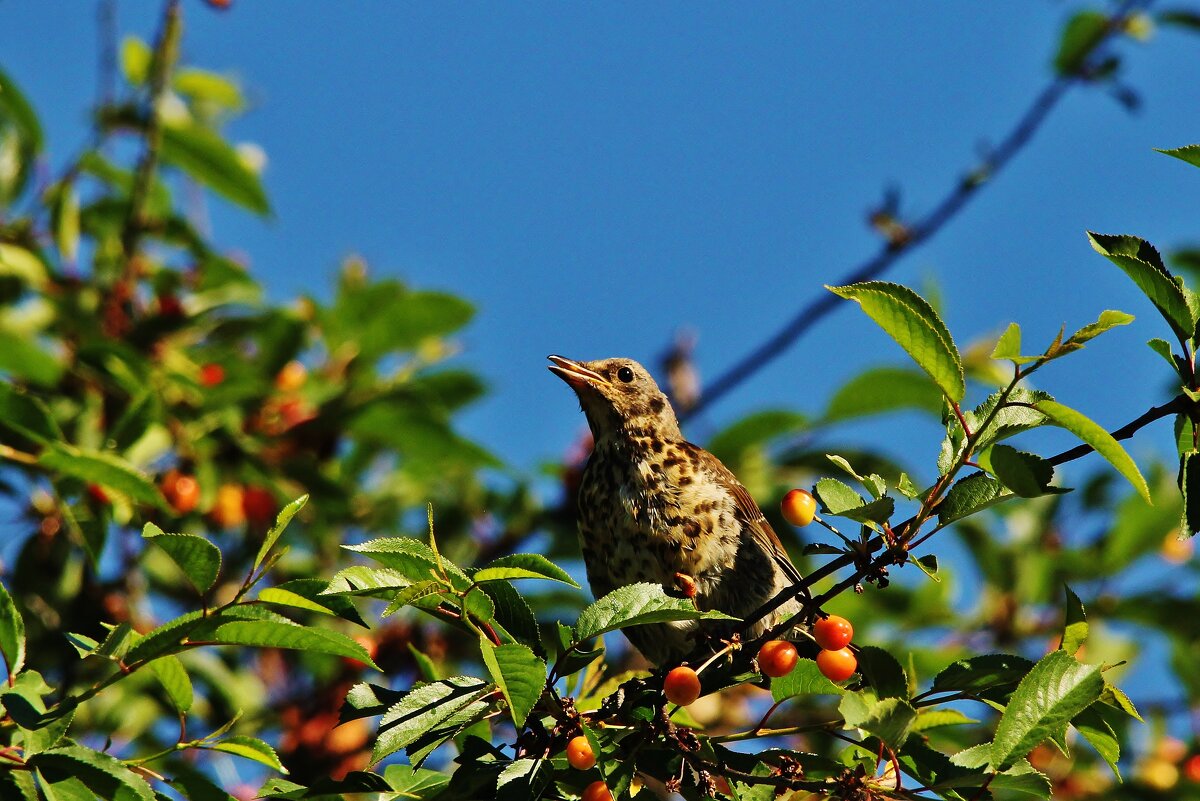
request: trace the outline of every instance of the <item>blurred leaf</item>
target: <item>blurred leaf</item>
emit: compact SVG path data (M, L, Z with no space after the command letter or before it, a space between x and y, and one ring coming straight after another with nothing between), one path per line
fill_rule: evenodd
M1136 465L1119 443L1103 428L1080 413L1055 401L1043 400L1035 404L1038 411L1046 415L1052 423L1068 430L1106 459L1127 479L1148 503L1152 503L1148 487Z
M58 384L64 371L62 361L38 345L36 340L4 329L0 329L0 373L6 373L17 379L24 379L44 387L51 388Z
M0 275L12 276L18 279L22 284L35 289L43 289L47 286L49 279L49 274L45 263L33 252L25 248L13 244L0 242Z
M1104 685L1099 666L1082 665L1064 651L1052 651L1040 660L1019 683L998 723L990 757L990 763L1000 769L1007 769L1099 698Z
M124 493L133 499L160 508L165 508L165 502L158 489L148 477L125 460L111 453L97 451L87 452L64 443L50 443L49 447L41 454L38 461L45 468Z
M173 88L180 94L202 102L209 102L228 110L240 110L244 104L240 88L236 82L226 77L206 70L185 67L177 70L172 78Z
M916 710L906 701L896 697L879 700L868 694L856 692L847 692L842 698L838 708L845 721L846 727L861 729L877 737L893 749L899 749L907 737L917 717Z
M1192 31L1200 31L1200 12L1193 10L1179 8L1175 9L1164 10L1158 13L1157 18L1160 23L1170 25L1174 25Z
M1085 610L1082 602L1079 598L1069 587L1064 585L1066 596L1066 606L1064 628L1060 649L1073 657L1086 642L1088 635L1088 627Z
M541 695L546 678L546 663L525 646L520 644L505 644L494 646L485 641L480 641L480 647L484 663L494 681L505 697L514 723L519 732Z
M194 699L192 683L183 664L176 656L168 655L157 658L148 663L146 667L155 677L162 686L175 709L181 713L186 713L191 707Z
M1186 340L1192 338L1196 328L1196 317L1189 307L1182 288L1165 267L1157 250L1147 242L1134 236L1114 235L1105 235L1089 232L1088 236L1093 248L1123 270L1151 301L1170 325L1179 339Z
M379 671L368 653L359 643L337 631L306 627L291 623L255 620L229 622L218 627L214 634L215 640L220 643L302 650L346 657L357 660Z
M1196 144L1172 149L1161 149L1155 148L1156 151L1173 157L1195 166L1200 167L1200 144Z
M186 577L199 594L204 595L215 583L220 571L221 563L221 552L217 547L203 537L189 534L165 533L154 523L146 523L142 535L163 549L183 572Z
M904 286L885 282L871 281L843 287L826 287L839 296L858 302L865 312L904 348L920 367L925 370L951 401L960 401L965 393L965 380L959 355L949 331L930 305L916 293Z
M764 444L775 438L801 430L806 425L806 417L794 411L781 409L770 409L751 413L714 435L709 442L709 450L724 461L732 461L747 449Z
M161 156L164 161L177 167L228 200L261 215L270 214L270 206L265 192L257 175L244 165L235 150L216 134L200 125L187 122L168 122L162 126L162 141Z
M148 78L153 55L149 46L143 41L135 36L127 36L122 40L120 56L122 71L127 81L135 86L144 84Z
M1088 58L1106 37L1110 23L1108 16L1098 11L1086 10L1076 13L1068 22L1063 31L1054 61L1055 70L1061 76L1073 76L1081 73L1087 62Z
M154 794L144 779L125 766L121 761L109 755L79 745L70 745L36 754L27 761L30 768L38 771L43 782L52 787L61 782L79 781L98 797L115 801L154 801Z
M3 655L7 668L10 682L24 667L26 649L25 630L23 618L7 588L0 582L0 655Z
M973 692L1016 685L1027 675L1034 665L1031 661L1019 656L1003 654L988 654L960 660L948 666L935 677L932 687L933 692L960 691Z
M608 632L637 625L686 620L737 620L719 611L699 611L691 600L670 597L666 595L661 585L645 583L638 583L619 588L607 594L587 608L580 614L575 630L575 641L583 642Z
M808 695L843 695L848 691L832 682L821 673L814 660L801 657L791 672L783 676L771 680L770 687L773 699L777 703L793 697Z
M503 579L507 580L528 579L545 579L567 584L575 588L581 586L563 570L545 557L539 554L513 554L498 558L476 572L471 577L474 582L479 583Z
M264 539L256 555L253 565L253 569L257 570L293 518L307 502L310 497L306 494L297 498L288 504L278 513L275 524L271 527Z
M63 438L63 433L43 401L6 382L0 381L0 427L11 429L22 436L41 444Z
M395 279L364 284L343 282L334 304L321 312L321 328L330 348L336 348L352 342L362 358L371 362L391 352L413 349L426 340L447 335L460 329L472 319L475 310L470 303L454 295L440 292L412 290Z

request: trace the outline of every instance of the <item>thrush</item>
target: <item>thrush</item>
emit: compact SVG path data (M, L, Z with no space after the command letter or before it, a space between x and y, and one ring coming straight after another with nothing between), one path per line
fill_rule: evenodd
M617 588L639 582L660 583L668 592L688 584L698 608L745 618L785 588L802 579L758 505L730 470L710 453L684 439L671 404L645 368L632 359L616 358L582 362L551 355L551 370L575 391L591 430L595 444L584 471L578 497L578 533L589 585L597 598ZM685 621L634 626L624 633L651 663L661 665L681 660L694 650L700 633L723 637L730 629L726 623ZM778 621L800 609L794 599L745 630L745 637L754 638Z

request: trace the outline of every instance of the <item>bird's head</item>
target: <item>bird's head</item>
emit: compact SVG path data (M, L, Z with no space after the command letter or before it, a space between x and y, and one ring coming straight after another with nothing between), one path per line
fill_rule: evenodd
M611 358L592 361L576 361L552 354L549 369L567 383L576 393L597 443L610 436L633 435L651 435L663 438L679 438L680 432L676 416L667 398L646 369L636 361L625 358Z

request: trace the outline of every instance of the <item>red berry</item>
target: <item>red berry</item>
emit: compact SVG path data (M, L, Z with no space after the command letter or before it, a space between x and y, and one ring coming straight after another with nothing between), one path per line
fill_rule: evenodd
M812 634L817 643L822 649L834 651L844 648L849 644L853 636L853 627L847 619L836 615L831 615L817 621L814 625Z
M757 658L760 669L764 675L774 678L786 675L792 671L798 660L798 652L792 643L782 640L773 640L764 643L759 652Z
M597 780L586 787L582 794L582 801L613 801L613 795L603 780Z
M782 515L791 524L798 527L806 526L814 520L816 509L816 502L812 494L802 489L792 489L785 496L781 504Z
M837 682L844 681L854 674L857 668L857 660L853 652L848 647L837 650L823 650L816 656L816 662L822 674L832 681Z
M596 758L591 745L586 736L581 735L571 739L566 746L566 753L568 762L573 768L583 771L590 770L596 763Z
M1196 783L1200 783L1200 754L1196 754L1187 759L1184 763L1183 772L1185 777L1191 782Z
M180 318L184 316L184 311L182 303L176 295L169 294L158 295L158 309L160 317L169 318Z
M195 477L183 474L173 468L164 475L161 484L161 490L164 496L174 509L181 514L187 514L194 510L198 504L200 495L200 487Z
M225 378L225 370L220 364L212 363L207 363L201 367L199 380L201 385L207 387L214 387L224 382Z
M97 503L101 505L109 505L110 499L103 487L97 484L92 483L87 485L86 490L89 496Z
M688 706L699 698L701 691L700 681L696 672L690 667L683 666L672 669L666 676L664 682L664 691L668 701L679 706Z
M246 519L254 526L262 527L274 522L277 512L277 506L273 495L267 490L261 487L246 486L242 494L242 505Z

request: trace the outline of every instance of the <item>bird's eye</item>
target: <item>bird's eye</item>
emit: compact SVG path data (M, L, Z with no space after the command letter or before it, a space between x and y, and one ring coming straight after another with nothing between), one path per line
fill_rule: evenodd
M624 383L629 383L633 381L634 375L632 369L626 366L627 367L621 367L617 372L617 378Z

